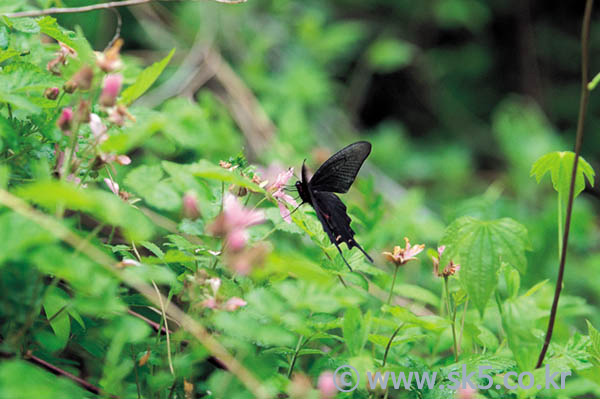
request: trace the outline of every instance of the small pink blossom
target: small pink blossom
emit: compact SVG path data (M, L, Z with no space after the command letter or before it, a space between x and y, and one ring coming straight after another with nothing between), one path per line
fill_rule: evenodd
M319 375L317 385L318 391L319 389L320 399L330 399L334 398L338 391L334 380L335 376L333 372L329 371L324 371Z
M119 53L121 48L123 44L123 40L119 38L114 43L109 49L102 53L96 53L97 59L97 65L105 72L111 72L117 69L120 69L123 65Z
M235 251L241 250L247 244L247 233L246 229L251 226L262 223L265 220L263 212L248 209L243 206L236 197L227 192L224 202L224 210L220 218L214 224L213 230L220 234L225 235L229 248Z
M73 119L73 112L72 108L68 107L64 107L66 108L63 108L61 113L58 119L57 124L58 126L65 134L70 135L70 130Z
M278 206L282 217L287 223L291 223L290 211L287 208L284 203L290 204L294 207L298 206L297 202L288 194L284 192L285 186L289 180L293 175L293 168L289 168L289 169L278 174L276 178L274 183L267 189L270 191L274 191L272 195L278 202Z
M411 246L408 238L406 236L404 239L406 244L404 248L397 246L394 247L393 252L383 252L383 254L387 260L393 263L397 266L403 265L412 260L417 260L416 255L423 251L425 244Z
M459 399L475 399L477 391L468 385L466 388L459 388L457 392L458 398Z
M121 89L122 81L122 75L118 74L110 74L105 77L104 81L104 85L99 100L100 104L107 107L111 107L115 105L118 96Z
M119 184L108 178L104 178L104 181L109 188L115 195L119 196Z
M289 180L293 175L293 167L289 168L289 169L278 174L276 178L274 184L270 185L268 189L275 192L283 189Z
M132 114L128 112L127 108L121 104L116 105L118 106L113 107L108 110L108 120L112 123L119 126L123 126L127 118L129 120L135 123L136 119Z
M52 88L47 88L44 92L44 96L49 99L52 100L56 100L60 92L59 88L57 87L50 87Z
M210 297L206 299L201 303L201 305L202 307L210 309L216 309L218 308L218 304L216 299L214 297Z
M231 312L236 310L239 308L247 305L247 302L242 299L238 297L231 297L224 305L224 309L227 311Z

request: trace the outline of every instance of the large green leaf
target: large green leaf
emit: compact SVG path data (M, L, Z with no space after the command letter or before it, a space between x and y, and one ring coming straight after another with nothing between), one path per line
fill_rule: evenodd
M160 209L171 210L175 210L180 206L181 200L180 196L175 190L170 183L162 179L164 173L162 169L159 165L148 166L142 165L130 171L125 179L125 183L127 187L132 189L146 201L150 205Z
M446 246L441 261L441 265L445 265L451 260L461 265L459 276L461 282L471 299L482 315L489 299L496 287L498 280L498 271L503 262L508 263L522 273L526 271L526 263L525 250L529 248L526 228L512 219L506 218L488 221L479 220L472 217L462 217L453 222L446 230L440 244Z
M55 209L62 206L68 209L77 210L90 213L102 221L123 228L128 238L135 240L146 240L153 234L153 227L149 220L138 210L126 203L118 197L107 191L88 188L84 189L61 181L53 181L47 180L20 187L17 191L18 195L26 199L51 209Z
M546 173L550 172L553 186L560 196L563 201L567 201L574 161L574 153L569 151L559 152L557 151L546 154L538 159L533 165L529 176L535 176L538 184ZM575 189L574 193L575 197L581 193L585 188L585 177L593 187L595 173L590 164L581 157L579 157L575 183Z
M163 71L171 59L176 49L172 49L168 55L160 61L153 64L142 71L135 82L133 84L123 91L121 98L121 102L127 105L129 105L147 91L157 79Z
M367 341L370 330L370 313L365 317L363 317L359 308L357 307L348 307L344 315L343 324L343 336L347 346L351 355L357 355L362 349Z

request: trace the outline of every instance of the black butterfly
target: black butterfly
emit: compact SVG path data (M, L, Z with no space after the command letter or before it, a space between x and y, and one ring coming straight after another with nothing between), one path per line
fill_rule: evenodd
M354 181L361 166L370 153L371 149L371 143L360 141L349 145L336 153L320 166L309 181L307 177L307 172L304 162L302 166L302 181L297 181L295 185L303 203L309 203L314 209L318 218L331 241L335 245L347 266L352 271L350 266L342 254L339 244L345 242L349 249L356 247L361 250L370 262L374 261L354 239L354 232L350 226L351 219L346 212L346 205L333 193L346 193Z

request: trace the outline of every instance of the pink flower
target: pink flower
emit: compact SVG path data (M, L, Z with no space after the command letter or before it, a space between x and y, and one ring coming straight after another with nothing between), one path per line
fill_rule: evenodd
M393 263L397 266L403 265L412 260L417 260L416 255L423 251L425 244L411 246L408 238L406 236L404 239L406 244L404 249L399 246L395 246L392 253L388 252L383 252L383 254L387 260Z
M119 184L108 178L104 178L104 181L109 188L115 195L119 196Z
M468 387L468 384L466 388L459 388L457 393L458 397L458 399L474 399L476 396L477 391L469 386Z
M247 242L247 233L246 229L251 226L265 222L264 214L260 211L251 210L243 207L234 195L227 193L224 200L224 212L208 227L210 231L217 235L224 236L228 246L231 250L236 251L243 249Z
M335 377L332 371L323 371L318 378L317 387L319 391L320 395L320 399L331 399L337 394L338 390L335 384L334 379Z
M107 127L103 124L101 118L97 114L93 113L90 116L90 123L89 121L90 128L94 137L98 143L102 143L108 139L107 131Z
M432 260L434 272L434 275L438 277L442 277L446 278L454 274L460 270L460 265L454 263L452 259L445 268L440 272L439 267L442 255L445 249L445 246L439 246L437 252L438 252L437 257L432 255Z
M288 203L294 207L297 207L298 205L294 198L284 192L284 188L288 181L293 175L293 168L290 168L286 171L282 172L278 174L275 181L268 189L270 191L274 191L272 197L278 200L278 206L282 217L287 223L291 223L290 211L287 208L284 203Z
M121 89L122 81L122 75L118 74L110 74L105 77L104 81L104 85L100 97L99 101L101 105L108 107L114 106L119 93Z
M293 176L293 167L287 170L280 173L277 176L274 183L267 188L271 191L278 191L283 189L287 183L289 179Z
M73 112L72 108L68 107L64 107L66 108L63 108L60 116L57 122L58 127L62 130L65 134L70 135L70 132L71 124L73 120Z
M49 99L52 100L56 100L60 92L59 88L55 87L50 87L52 88L47 88L44 92L44 96Z
M200 216L200 212L198 208L198 201L196 196L194 192L189 192L184 195L182 199L183 205L183 213L184 217L192 220L196 219Z
M231 312L236 310L239 308L247 305L247 302L240 298L236 297L231 297L224 305L224 309L227 311Z

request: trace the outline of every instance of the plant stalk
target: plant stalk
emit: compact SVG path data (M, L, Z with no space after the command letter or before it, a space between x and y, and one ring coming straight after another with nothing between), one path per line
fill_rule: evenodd
M562 289L566 259L568 241L573 207L575 183L579 158L583 141L585 117L589 100L588 78L589 58L589 38L591 15L593 4L593 0L586 0L581 36L582 49L581 64L581 94L576 136L574 162L572 170L565 220L561 254L558 274L554 297L544 343L537 362L536 368L541 367L552 337L560 295Z

